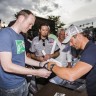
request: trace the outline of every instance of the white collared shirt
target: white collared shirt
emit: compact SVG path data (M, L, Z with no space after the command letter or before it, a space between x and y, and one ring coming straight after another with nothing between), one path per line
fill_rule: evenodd
M63 64L61 65L65 67L68 65L68 62L72 62L72 59L71 48L69 44L67 44L61 43L57 38L57 45L58 45L60 49L59 52L60 50L60 55L55 59Z

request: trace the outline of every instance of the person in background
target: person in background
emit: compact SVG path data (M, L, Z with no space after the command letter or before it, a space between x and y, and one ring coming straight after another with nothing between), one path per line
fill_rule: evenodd
M48 63L47 68L48 70L52 71L58 76L63 79L69 80L70 81L74 81L79 78L86 74L86 85L88 96L96 96L96 46L92 41L88 40L88 39L83 31L80 27L76 26L72 25L74 26L70 26L67 30L65 34L66 37L65 38L64 43L70 42L70 46L72 46L76 48L77 49L82 49L81 55L80 57L80 61L77 62L75 66L71 68L61 67L57 66L56 63L52 62Z
M57 38L58 37L49 31L48 37L51 38L53 38L55 41Z
M55 59L63 64L62 65L62 66L67 67L72 67L71 64L72 61L71 48L68 42L67 44L63 43L63 42L65 38L65 30L62 28L58 30L58 36L57 43L60 49L59 52L60 50L60 55Z
M70 68L72 67L71 63L72 61L71 48L69 44L70 43L65 43L67 44L63 43L63 42L65 38L65 30L62 28L60 28L57 33L58 35L58 39L56 40L57 42L58 47L59 45L60 51L59 49L60 55L55 59L58 61L62 64L62 66ZM62 82L62 79L57 76L55 77L51 79L50 78L50 82L52 82L56 84L60 84L58 83Z
M48 36L50 29L49 25L45 23L43 24L41 24L39 30L39 36L36 36L32 41L31 47L30 50L32 53L32 58L38 61L42 61L40 62L45 61L46 61L51 58L57 58L55 57L59 56L59 48L56 44L56 46L53 53L51 55L51 51L54 43L54 39L53 39L49 37Z
M25 65L25 63L32 66L42 66L44 65L43 61L42 63L31 59L26 56L24 41L24 39L20 32L26 33L29 29L31 29L34 24L35 20L35 16L34 15L31 11L24 9L20 11L19 11L16 16L16 22L10 27L4 28L0 33L0 96L27 96L28 92L28 88L27 83L25 77L25 75L35 75L40 76L46 78L50 76L51 72L45 69L41 69L35 70L30 68L26 68Z

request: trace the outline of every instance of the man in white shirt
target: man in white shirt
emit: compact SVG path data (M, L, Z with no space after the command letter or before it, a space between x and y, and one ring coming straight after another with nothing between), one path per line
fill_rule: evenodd
M57 42L58 47L59 45L60 51L59 49L60 55L55 59L58 61L62 64L63 67L68 67L68 68L72 67L71 64L72 61L71 48L69 44L70 43L64 44L63 42L65 38L65 31L62 27L62 29L59 29L58 32L58 39L56 40ZM51 79L50 78L50 82L58 84L64 80L62 79L57 76L55 77Z
M71 67L72 57L71 52L71 48L69 44L67 44L69 43L65 44L63 42L65 38L65 31L62 27L62 29L59 29L58 32L58 36L57 43L60 49L60 55L55 59L63 64L62 65L62 66L67 67Z

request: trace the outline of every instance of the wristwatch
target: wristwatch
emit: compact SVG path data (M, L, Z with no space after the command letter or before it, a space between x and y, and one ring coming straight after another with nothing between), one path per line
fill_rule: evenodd
M50 67L50 69L48 70L52 71L53 67L57 64L51 64Z

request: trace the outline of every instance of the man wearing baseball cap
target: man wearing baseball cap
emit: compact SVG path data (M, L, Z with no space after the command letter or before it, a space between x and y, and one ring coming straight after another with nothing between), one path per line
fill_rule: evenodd
M81 54L80 61L78 61L74 67L70 68L60 67L55 64L57 63L52 62L48 63L47 68L47 69L52 71L58 76L63 79L69 80L70 81L74 81L79 78L86 74L86 85L88 96L96 96L96 45L90 41L88 39L86 36L86 35L80 27L72 25L72 26L69 27L66 31L66 37L64 41L64 43L68 43L69 41L70 45L71 46L72 46L76 48L76 49L80 49L82 50Z

